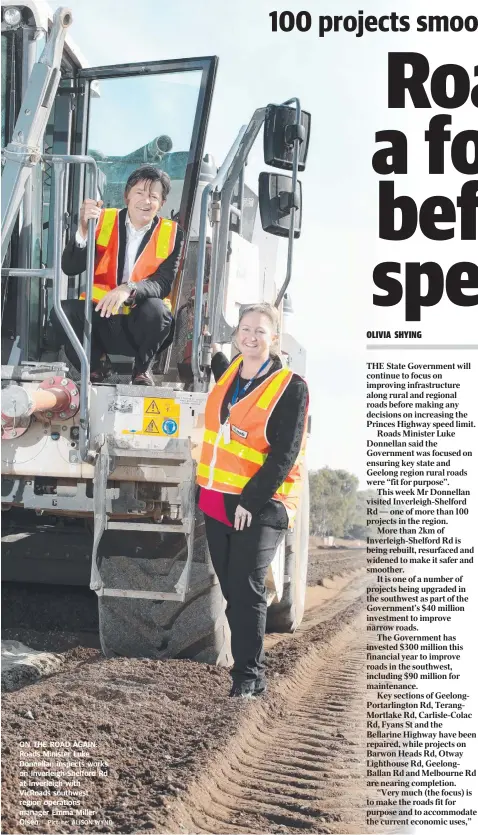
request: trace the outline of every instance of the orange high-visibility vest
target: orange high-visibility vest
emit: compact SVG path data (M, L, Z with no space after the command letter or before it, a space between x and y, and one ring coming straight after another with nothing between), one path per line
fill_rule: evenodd
M293 374L289 369L281 369L266 378L264 382L231 407L229 418L230 428L230 442L226 443L220 420L221 409L225 396L242 360L240 355L234 360L209 394L205 412L205 429L200 459L197 470L197 483L202 487L224 493L240 495L244 487L266 461L270 448L267 436L267 424L272 411L289 384ZM287 477L272 498L283 503L287 511L291 528L298 508L302 481L302 467L305 454L307 420L306 419L300 454Z
M95 266L95 273L93 289L93 301L98 302L108 292L118 286L117 278L119 245L119 210L115 208L107 208L102 210L96 229ZM176 222L167 218L159 218L157 223L149 240L136 262L129 280L133 282L140 281L154 274L162 262L173 252L176 240L177 226ZM79 298L84 299L86 294L82 293ZM164 302L168 305L168 298Z

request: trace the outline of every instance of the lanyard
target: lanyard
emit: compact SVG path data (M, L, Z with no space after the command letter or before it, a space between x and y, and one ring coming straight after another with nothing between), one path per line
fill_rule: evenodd
M238 371L235 389L231 399L230 408L235 405L245 392L249 389L253 382L264 370L270 362L270 358L268 358L261 366L254 376L248 380L244 387L240 388L240 375L242 368L242 362Z

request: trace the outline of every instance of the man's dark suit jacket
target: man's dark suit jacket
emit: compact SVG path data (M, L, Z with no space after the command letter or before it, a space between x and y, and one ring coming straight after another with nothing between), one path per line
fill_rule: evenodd
M146 279L136 283L135 294L135 304L151 297L164 299L170 294L180 261L183 238L183 230L178 226L174 250L162 263L156 272ZM81 248L77 244L73 234L64 250L62 257L62 271L69 276L78 275L86 269L87 255L86 247ZM119 211L119 246L117 284L121 284L123 274L126 246L126 225L127 209L125 208ZM154 229L158 222L158 216L153 221L151 228L144 236L139 246L137 258L141 253L150 239Z

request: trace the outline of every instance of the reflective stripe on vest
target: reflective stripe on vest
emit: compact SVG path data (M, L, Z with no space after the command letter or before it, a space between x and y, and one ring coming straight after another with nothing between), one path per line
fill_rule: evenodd
M238 492L241 492L243 487L247 484L249 478L218 468L214 468L214 479L215 485L212 489L218 490L221 492L236 492L235 490L227 490L221 491L217 484L238 488ZM204 464L200 463L198 466L197 471L198 477L209 478L209 472L210 468Z
M173 252L175 244L176 238L177 223L167 218L160 218L158 223L154 229L150 239L136 261L130 277L130 281L134 282L143 280L155 273L159 266Z
M242 355L240 355L234 359L216 384L218 386L224 386L237 371L242 361Z
M248 483L249 477L239 475L219 468L214 468L214 477L216 484L222 484L226 486L239 488L239 492L242 492L243 487ZM282 486L276 492L282 497L289 497L294 489L294 482L284 482ZM197 468L197 473L198 477L208 478L210 469L207 465L200 463ZM221 492L236 492L228 490L221 491L219 487L216 486L211 489L215 489Z
M280 390L284 382L287 381L291 373L288 369L280 370L271 381L264 393L262 394L257 403L257 407L264 410L269 409L271 402Z
M156 243L156 258L161 261L166 259L172 252L174 248L177 224L170 219L162 218L159 222L159 230Z
M222 404L242 360L239 355L231 364L210 393L206 404L205 427L200 460L197 471L197 481L200 486L221 492L239 495L244 487L266 461L270 448L266 433L268 420L275 406L287 387L293 375L288 369L281 369L265 379L259 386L235 404L230 410L230 443L225 443L223 431L220 422ZM304 428L301 453L284 482L278 489L272 498L283 503L288 514L290 526L297 511L302 477L300 466L305 453L306 428Z
M210 430L206 430L204 434L204 442L214 446L217 442L219 447L228 451L243 459L257 463L261 466L265 461L267 457L266 453L261 453L233 439L227 445L224 443L224 439L221 433L214 432Z
M117 209L113 208L105 208L100 216L100 221L98 224L96 232L96 245L102 247L107 247L110 241L115 223L119 213Z

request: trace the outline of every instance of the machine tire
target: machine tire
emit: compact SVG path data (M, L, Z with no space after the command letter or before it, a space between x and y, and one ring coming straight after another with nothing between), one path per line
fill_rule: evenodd
M309 485L307 473L305 473L296 524L293 530L286 533L284 574L291 579L284 584L283 594L281 600L270 605L267 614L267 632L294 632L303 620L307 582L309 523Z
M99 626L101 647L105 657L144 657L156 659L169 657L186 658L217 665L226 666L232 662L230 651L230 635L225 613L225 603L210 561L204 534L195 539L195 560L192 565L190 584L190 590L184 602L150 600L104 596L98 598ZM134 565L134 586L131 571L121 573L120 566L116 565L113 572L115 587L124 588L132 587L146 589L151 587L151 561L146 559L130 560ZM171 587L175 583L177 559L170 559L169 573L164 573L169 558L165 556L162 561L162 585Z

